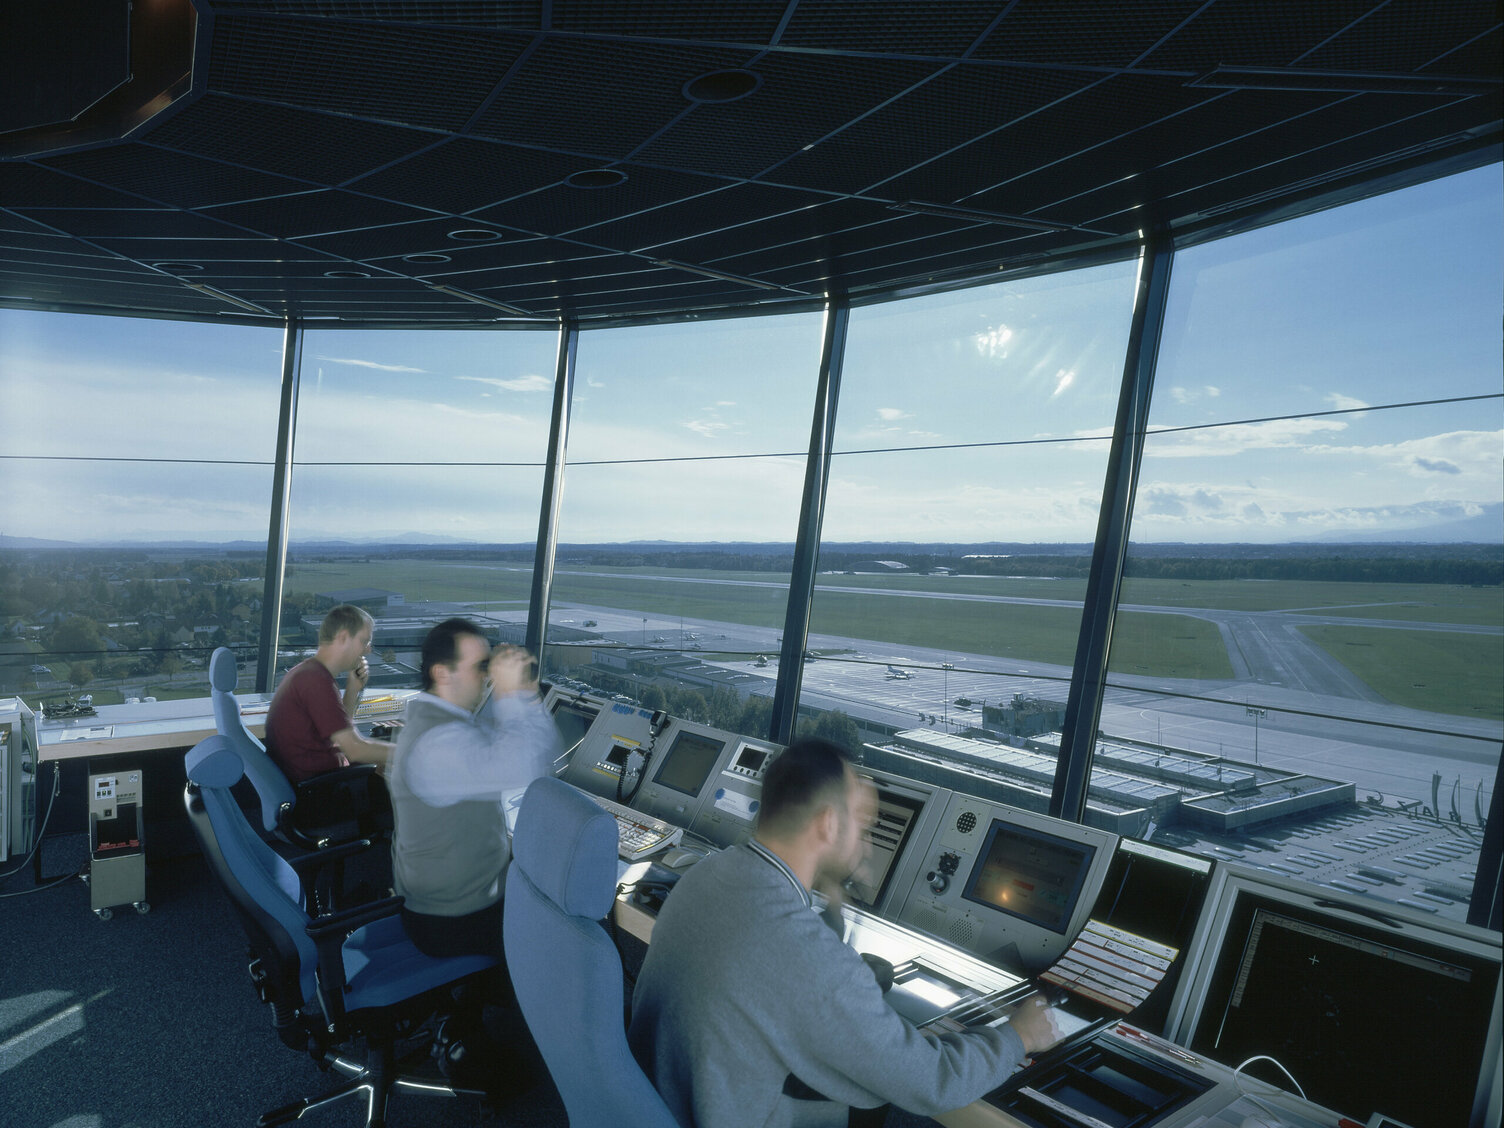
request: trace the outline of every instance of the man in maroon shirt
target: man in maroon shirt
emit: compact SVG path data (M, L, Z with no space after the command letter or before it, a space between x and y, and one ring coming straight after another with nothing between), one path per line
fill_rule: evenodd
M355 728L352 720L369 675L368 659L374 621L365 610L345 603L330 610L320 626L318 651L288 672L277 688L269 708L266 727L268 753L294 784L357 761L385 765L394 745L365 738ZM335 677L347 674L342 698Z

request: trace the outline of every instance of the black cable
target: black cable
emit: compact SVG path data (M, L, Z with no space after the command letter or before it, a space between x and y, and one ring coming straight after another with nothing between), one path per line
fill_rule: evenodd
M0 873L0 880L4 880L20 872L27 866L40 848L61 787L61 767L58 761L50 761L53 771L53 785L44 816L35 834L31 848L23 859L13 868ZM80 869L74 873L60 876L33 888L4 893L0 893L0 899L22 896L53 888L82 876L84 870Z

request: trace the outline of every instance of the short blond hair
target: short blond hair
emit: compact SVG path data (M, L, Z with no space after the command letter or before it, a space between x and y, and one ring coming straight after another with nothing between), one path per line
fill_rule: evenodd
M347 632L353 636L359 633L363 628L374 625L374 618L362 608L349 604L342 604L334 607L326 614L320 626L318 638L321 645L334 641L341 632Z

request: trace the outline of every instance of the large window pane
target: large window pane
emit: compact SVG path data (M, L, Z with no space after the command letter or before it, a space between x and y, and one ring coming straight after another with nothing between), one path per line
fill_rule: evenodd
M0 310L0 443L6 484L0 507L0 692L50 704L87 693L97 705L133 698L199 696L207 692L205 665L214 645L229 645L252 657L259 644L272 462L276 438L282 333L276 329Z
M290 539L278 665L284 670L313 645L323 612L336 602L356 602L376 614L372 685L417 684L417 650L429 626L454 614L476 618L495 639L521 640L525 631L550 420L558 338L556 332L308 331L303 348L290 508Z
M753 736L767 732L802 487L821 340L821 315L807 314L704 323L591 331L581 335L546 658L548 675Z
M1067 695L1131 313L1136 265L1123 264L852 310L809 641L800 702L801 723L835 708L850 716L866 740L896 738L900 747L955 750L954 736L1001 741L1001 711L1016 711L1020 702L1064 703Z
M1178 253L1134 517L1130 552L1093 777L1093 802L1127 809L1121 780L1144 776L1173 784L1174 794L1144 809L1160 838L1350 892L1357 891L1463 919L1504 735L1504 544L1499 342L1501 214L1500 169L1496 166Z

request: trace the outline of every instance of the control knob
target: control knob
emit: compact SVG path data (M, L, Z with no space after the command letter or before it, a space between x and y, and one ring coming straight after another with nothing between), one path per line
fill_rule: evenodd
M942 854L935 869L926 874L925 879L934 893L938 895L944 892L949 887L950 879L957 871L960 861L959 855L953 852L948 851Z

